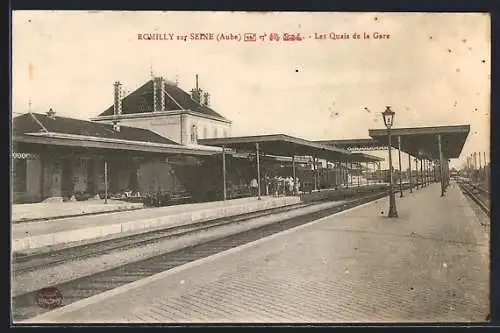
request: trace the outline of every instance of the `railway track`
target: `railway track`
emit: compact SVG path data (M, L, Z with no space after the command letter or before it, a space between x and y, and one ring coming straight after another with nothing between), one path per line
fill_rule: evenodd
M150 258L98 273L53 286L61 292L64 298L64 306L135 281L173 268L256 240L342 211L387 196L387 191L381 191L376 193L354 198L341 205L295 217L290 218L235 234L159 255ZM12 318L17 321L28 319L48 311L38 306L36 302L36 291L12 297ZM234 223L234 217L232 221L219 221L219 225L226 223ZM199 228L207 228L211 226L206 225ZM102 251L110 251L103 248ZM145 239L144 241L154 241Z
M489 216L490 214L490 194L489 190L485 189L485 188L470 181L464 180L459 180L458 183L463 193L472 199L481 209L485 213Z
M39 253L27 255L16 255L13 259L13 270L14 276L53 266L67 263L73 261L104 255L112 252L130 249L160 242L172 238L176 238L193 233L210 229L234 223L243 222L248 220L289 211L313 205L315 203L301 203L282 207L272 208L255 212L248 213L206 221L171 227L128 236L71 247L46 253Z

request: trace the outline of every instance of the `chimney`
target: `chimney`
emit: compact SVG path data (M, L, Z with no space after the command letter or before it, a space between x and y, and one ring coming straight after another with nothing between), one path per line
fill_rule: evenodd
M199 89L198 80L198 75L197 73L195 77L196 79L195 84L195 88L191 90L191 95L192 99L198 103L201 103L201 89Z
M49 118L51 119L55 119L55 113L51 107L47 113L46 113Z
M209 106L210 102L210 94L207 92L206 91L203 95L203 103L205 106Z
M114 122L113 120L113 130L117 132L120 132L120 126L119 122L115 120Z
M122 113L122 86L120 82L118 81L117 80L114 84L114 114L115 116L123 114Z
M165 109L165 81L163 77L154 77L153 82L153 111L164 111Z

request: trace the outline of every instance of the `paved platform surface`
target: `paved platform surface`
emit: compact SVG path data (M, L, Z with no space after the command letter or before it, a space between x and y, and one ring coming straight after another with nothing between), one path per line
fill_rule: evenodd
M143 203L131 203L123 201L109 199L106 205L103 200L92 200L68 202L33 203L29 204L16 204L12 205L12 223L19 223L34 220L43 220L73 216L94 214L98 213L117 212L127 210L138 209L143 207Z
M433 184L397 199L398 219L385 218L388 208L388 199L382 199L246 245L176 268L50 312L28 322L88 323L173 322L192 323L229 322L264 323L293 322L466 322L484 321L489 311L489 241L458 187L452 184L444 197L440 197L439 184Z
M134 232L139 232L143 230L161 227L180 225L229 216L271 208L284 206L300 202L300 197L262 197L260 201L255 197L223 201L189 204L155 208L150 208L132 211L93 215L45 221L12 224L13 251L21 251L62 244L72 241L79 241L105 237L110 235Z
M347 187L344 185L337 188L331 188L318 190L314 190L310 192L302 192L300 197L303 202L319 201L326 200L339 200L346 196L353 195L357 193L368 194L375 191L379 191L385 188L387 188L387 184L380 183L376 184L367 184L358 186L354 185Z

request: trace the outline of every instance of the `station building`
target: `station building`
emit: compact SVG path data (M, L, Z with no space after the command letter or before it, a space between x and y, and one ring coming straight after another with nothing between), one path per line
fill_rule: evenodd
M96 197L104 195L106 177L109 194L122 191L141 192L168 191L178 193L188 192L192 187L202 187L199 165L207 164L205 170L209 171L215 155L220 153L220 148L197 145L198 137L230 136L231 122L209 107L209 94L202 91L197 84L190 94L180 89L177 85L161 77L154 77L123 99L121 83L115 81L113 105L95 118L88 121L59 116L51 109L45 114L30 112L14 118L12 127L13 143L13 157L12 174L14 203L72 200L76 196Z

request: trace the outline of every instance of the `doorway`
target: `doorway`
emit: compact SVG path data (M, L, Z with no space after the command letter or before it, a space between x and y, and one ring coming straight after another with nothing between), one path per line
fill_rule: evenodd
M86 192L93 195L96 194L95 191L95 182L94 178L95 168L95 163L93 158L92 158L88 160L87 161L87 166L86 164L87 170L87 177Z
M61 177L61 188L62 196L65 201L71 198L73 194L73 177L72 162L70 159L66 159L62 161L61 172L62 172Z

